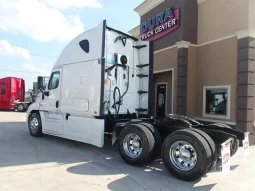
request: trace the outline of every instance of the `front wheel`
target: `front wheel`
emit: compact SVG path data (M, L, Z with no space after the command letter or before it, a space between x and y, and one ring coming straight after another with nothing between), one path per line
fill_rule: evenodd
M28 125L30 134L32 134L30 135L34 137L38 137L42 136L42 127L40 115L37 113L33 113L29 118Z
M205 139L201 135L196 132L191 131L187 130L179 130L181 131L176 131L169 135L165 140L162 147L162 157L164 164L166 168L172 175L181 180L188 181L192 181L196 180L200 178L207 173L207 169L208 169L212 162L212 155L210 147Z

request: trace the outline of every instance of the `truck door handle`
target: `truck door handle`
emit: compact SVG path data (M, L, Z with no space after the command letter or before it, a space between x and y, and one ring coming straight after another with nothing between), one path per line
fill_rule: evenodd
M66 119L67 121L70 116L71 116L68 112L66 115Z
M60 107L59 106L59 101L56 101L56 108Z

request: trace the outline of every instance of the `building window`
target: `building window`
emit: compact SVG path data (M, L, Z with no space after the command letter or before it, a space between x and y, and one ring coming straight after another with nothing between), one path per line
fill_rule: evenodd
M231 91L230 90L230 86L207 86L209 87L204 87L203 94L203 116L208 117L219 118L226 119L230 119L230 95Z
M48 89L51 90L56 89L59 85L60 76L60 72L55 72L53 73L52 73L49 84Z

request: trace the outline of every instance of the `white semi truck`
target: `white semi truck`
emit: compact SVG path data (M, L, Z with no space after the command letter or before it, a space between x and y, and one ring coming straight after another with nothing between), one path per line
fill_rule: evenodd
M27 109L27 121L30 133L34 138L47 134L90 144L99 147L103 147L105 133L112 135L112 144L118 144L120 155L127 164L138 166L143 165L160 156L160 154L168 171L179 179L189 181L198 179L208 172L216 162L220 154L220 144L230 139L231 143L231 155L234 155L238 148L238 141L244 139L244 133L220 124L205 125L187 117L176 115L168 115L162 119L155 119L150 115L151 105L154 104L153 96L153 54L152 43L141 41L127 34L108 27L105 21L95 28L84 32L69 43L58 58L52 72L48 85L37 98L35 102Z

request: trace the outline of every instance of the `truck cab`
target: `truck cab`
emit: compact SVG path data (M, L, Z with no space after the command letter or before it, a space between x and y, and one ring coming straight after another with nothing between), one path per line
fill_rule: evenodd
M8 77L0 79L0 109L11 110L15 110L17 106L18 103L24 102L25 88L25 82L23 79L14 77Z
M108 124L109 119L119 117L123 119L127 119L138 114L148 115L149 69L149 43L140 41L133 37L106 26L105 21L95 28L85 32L70 42L60 55L54 66L47 86L43 93L38 97L36 101L28 110L28 116L37 111L40 115L43 133L62 137L91 144L102 148L104 144L104 134L106 130L112 131L115 126Z

